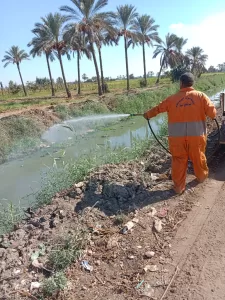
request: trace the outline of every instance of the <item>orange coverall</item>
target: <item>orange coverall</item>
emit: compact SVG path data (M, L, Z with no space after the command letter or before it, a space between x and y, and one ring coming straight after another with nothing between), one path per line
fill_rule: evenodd
M186 174L188 163L188 157L192 161L194 168L195 175L200 183L208 177L208 168L205 153L207 140L206 123L206 115L212 119L216 118L216 110L210 99L204 94L191 87L186 88L182 88L178 93L167 98L157 106L145 113L144 117L148 119L152 118L160 113L167 112L168 117L169 148L172 155L172 177L174 184L174 188L177 193L181 193L185 190L186 182Z

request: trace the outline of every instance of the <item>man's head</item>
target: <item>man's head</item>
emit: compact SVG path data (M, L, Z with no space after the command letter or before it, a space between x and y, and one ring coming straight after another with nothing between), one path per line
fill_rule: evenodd
M192 73L188 72L187 72L183 74L182 74L180 78L180 88L183 88L192 87L194 83L194 75Z

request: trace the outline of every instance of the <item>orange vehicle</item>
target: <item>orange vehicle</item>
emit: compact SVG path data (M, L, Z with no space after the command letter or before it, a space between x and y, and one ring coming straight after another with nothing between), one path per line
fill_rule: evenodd
M193 88L194 80L193 74L189 73L185 73L180 78L180 91L176 94L170 96L163 101L159 105L144 113L144 116L147 120L161 113L167 112L168 116L169 147L172 157L172 177L174 184L174 189L176 193L180 194L185 191L186 181L186 177L188 162L188 158L192 161L196 178L199 182L203 182L208 176L208 168L205 153L207 140L206 129L206 117L213 119L216 117L216 109L212 102L204 93L197 91Z

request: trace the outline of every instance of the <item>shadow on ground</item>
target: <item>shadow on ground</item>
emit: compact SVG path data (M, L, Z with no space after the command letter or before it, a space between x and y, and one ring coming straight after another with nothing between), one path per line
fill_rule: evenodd
M151 204L170 199L174 194L172 188L166 187L160 190L150 191L139 184L135 183L130 183L125 185L121 185L113 183L108 182L100 183L96 180L89 183L84 194L83 200L77 203L75 209L76 213L81 211L87 207L95 206L104 212L108 216L114 215L120 213L129 213L135 210Z
M153 188L155 190L149 190L143 186L134 182L125 185L121 185L113 183L108 182L100 183L96 180L89 183L84 193L84 197L81 201L76 204L75 210L78 214L87 207L95 207L99 209L107 215L110 216L118 214L127 214L131 212L149 205L160 202L169 200L176 195L172 188L172 182L170 181L161 182ZM194 188L198 184L196 180L192 180L192 181L188 183L187 188Z

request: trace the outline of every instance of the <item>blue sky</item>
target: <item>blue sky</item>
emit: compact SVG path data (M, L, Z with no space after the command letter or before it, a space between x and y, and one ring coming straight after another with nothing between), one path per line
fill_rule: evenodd
M222 35L220 34L224 32L225 24L225 0L190 0L185 2L176 0L160 0L156 1L142 0L137 1L131 0L127 1L109 0L108 10L115 10L117 5L124 4L132 4L136 6L139 13L151 15L160 26L159 31L160 36L163 37L169 32L173 32L188 39L187 49L193 46L199 46L203 48L205 53L209 55L208 66L212 64L216 65L225 61L225 54ZM45 16L50 12L56 12L61 5L72 5L71 0L41 0L37 1L23 0L8 0L1 3L1 8L0 29L1 27L0 59L2 60L5 51L9 49L12 45L17 45L21 48L29 52L27 44L32 38L31 30L35 22L39 21L41 16ZM125 65L123 44L122 41L118 47L107 47L103 49L103 59L105 75L115 77L119 75L125 75ZM24 61L21 65L21 70L25 81L34 81L36 77L44 77L48 75L45 57ZM141 48L129 49L129 58L130 74L143 75L142 56ZM3 64L0 60L0 81L7 85L10 79L19 83L19 76L15 65L10 65L6 68L3 68ZM75 59L69 62L66 58L63 58L67 81L74 81L77 77L76 63ZM152 60L153 49L147 49L147 71L151 71L158 72L159 66L159 59ZM82 58L81 67L81 74L86 73L88 77L95 76L95 72L93 62ZM61 76L59 62L56 60L51 66L54 79Z

